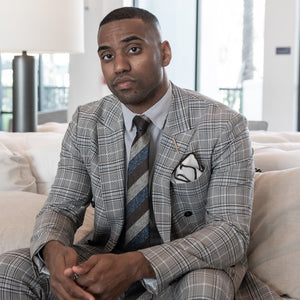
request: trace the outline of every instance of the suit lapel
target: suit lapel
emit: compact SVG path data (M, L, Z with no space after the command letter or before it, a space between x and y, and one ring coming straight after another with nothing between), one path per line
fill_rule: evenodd
M160 147L156 157L155 168L153 178L152 194L153 200L153 207L157 228L164 242L170 241L171 235L171 203L170 182L172 173L180 161L188 150L189 144L194 132L190 127L188 115L188 101L183 101L181 93L177 87L173 86L172 91L173 101L167 119L160 143Z
M125 175L125 153L123 120L121 108L118 101L115 98L114 101L104 108L104 111L97 127L98 136L99 158L99 169L101 181L101 192L106 216L110 223L111 229L110 239L107 244L107 247L110 251L115 246L121 233L124 222L124 207Z

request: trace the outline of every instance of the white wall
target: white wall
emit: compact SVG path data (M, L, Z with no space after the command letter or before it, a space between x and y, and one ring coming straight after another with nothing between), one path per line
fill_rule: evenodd
M263 103L262 118L269 123L269 130L278 131L282 131L297 130L297 99L298 77L299 34L298 30L299 26L298 16L299 8L299 0L266 0L265 30L264 72L263 95ZM276 47L291 47L291 55L276 55Z
M68 109L68 119L70 120L77 106L99 99L110 92L107 87L103 82L102 71L101 73L100 62L97 53L97 33L99 24L102 19L109 11L122 6L123 2L122 0L111 0L107 1L91 0L86 0L85 3L87 7L85 11L85 50L84 54L75 55L71 55L70 60L70 89Z

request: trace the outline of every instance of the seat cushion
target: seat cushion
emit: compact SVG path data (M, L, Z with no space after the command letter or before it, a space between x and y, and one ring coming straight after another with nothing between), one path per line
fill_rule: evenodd
M0 208L1 206L0 215L0 254L6 251L21 248L25 248L30 246L30 241L32 234L36 216L43 206L48 196L34 193L17 191L0 191ZM87 235L93 230L94 222L94 210L90 205L86 212L83 224L77 231L74 238L74 243L76 243Z

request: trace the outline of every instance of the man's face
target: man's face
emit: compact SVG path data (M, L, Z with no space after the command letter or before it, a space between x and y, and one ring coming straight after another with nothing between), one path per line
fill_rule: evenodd
M158 101L165 93L168 85L164 70L164 66L168 65L171 58L171 51L167 42L161 43L159 33L156 28L146 24L140 19L127 19L111 22L101 26L98 35L99 55L102 69L106 82L112 93L116 95L128 108L137 113L142 113Z

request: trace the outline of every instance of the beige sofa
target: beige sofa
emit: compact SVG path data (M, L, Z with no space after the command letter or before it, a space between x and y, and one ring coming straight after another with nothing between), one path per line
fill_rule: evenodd
M32 133L22 133L0 132L0 204L2 208L0 212L0 254L8 250L19 248L28 247L36 215L38 213L45 201L49 192L55 176L63 137L67 127L67 123L56 123L52 122L38 126L38 132ZM75 242L78 241L90 232L93 226L93 209L89 207L86 214L84 224L77 232L75 238Z
M300 133L294 132L284 132L250 131L254 152L255 166L262 171L255 174L255 191L251 229L251 240L248 252L249 264L250 269L281 295L286 295L293 299L300 299ZM38 127L38 133L10 133L0 132L0 202L2 208L0 212L0 253L15 248L28 247L35 216L45 201L55 175L60 151L61 143L67 124L47 123ZM79 240L93 228L93 209L88 209L84 223L75 237L75 241Z

